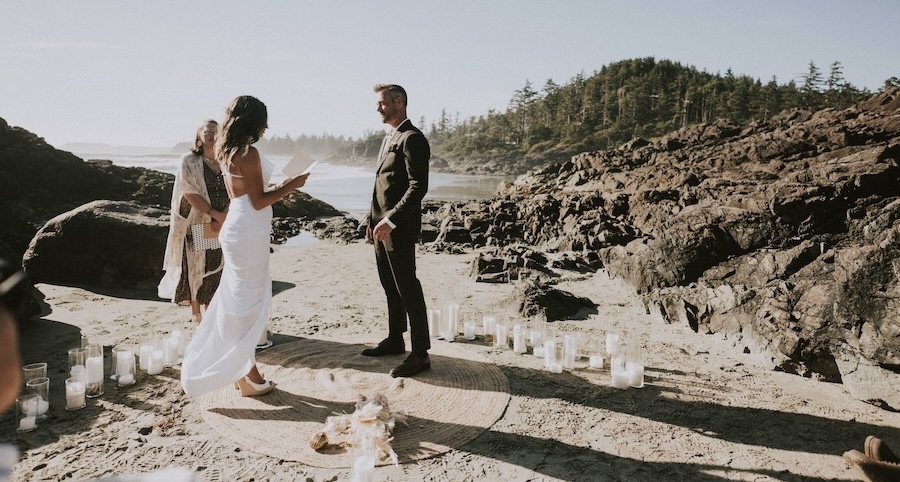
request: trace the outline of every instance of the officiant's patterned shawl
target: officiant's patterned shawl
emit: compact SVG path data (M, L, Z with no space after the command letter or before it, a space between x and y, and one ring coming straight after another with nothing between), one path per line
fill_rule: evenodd
M191 225L210 222L213 218L192 208L186 217L181 215L180 208L183 196L188 193L197 194L209 201L209 195L204 178L203 161L199 155L190 153L183 156L176 174L170 212L170 224L163 266L165 274L158 287L158 296L174 300L176 288L181 276L186 237ZM191 291L191 299L195 299L204 277L222 269L222 265L206 268L205 251L195 251L191 248L187 253L188 279Z

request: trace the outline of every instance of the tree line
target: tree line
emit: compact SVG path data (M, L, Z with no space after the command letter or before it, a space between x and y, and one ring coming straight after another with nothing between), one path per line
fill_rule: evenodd
M550 78L539 88L530 81L514 92L505 111L489 110L486 114L462 120L443 111L430 125L421 117L418 124L426 131L434 155L449 160L517 156L556 159L582 152L614 147L636 137L653 138L687 125L727 118L740 124L766 119L785 109L799 107L815 110L827 107L844 108L873 94L855 86L844 78L842 62L834 61L825 72L811 61L798 83L793 80L780 84L775 77L766 82L729 71L714 74L675 62L647 57L620 61L607 65L587 76L582 71L561 86ZM327 136L275 137L261 141L268 152L289 154L299 149L311 155L335 155L341 158L370 158L376 155L382 139L381 132L368 132L359 139ZM884 88L900 86L900 80L894 77L885 81Z

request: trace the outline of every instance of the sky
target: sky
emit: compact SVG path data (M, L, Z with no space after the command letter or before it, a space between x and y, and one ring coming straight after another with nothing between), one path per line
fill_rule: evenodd
M876 92L888 78L900 75L900 50L897 38L900 1L760 0L746 2L701 0L618 1L596 0L432 0L379 2L344 0L265 1L113 0L108 1L4 0L0 20L0 118L30 131L57 147L76 142L168 147L192 140L198 125L206 118L221 120L230 101L238 95L254 95L269 107L269 136L332 135L358 138L385 128L375 110L374 83L397 83L407 88L410 119L435 123L443 111L462 119L506 109L513 92L529 81L538 89L549 79L563 85L581 72L587 75L615 61L650 56L724 74L727 69L762 80L799 81L812 61L825 74L833 62L840 61L847 81Z

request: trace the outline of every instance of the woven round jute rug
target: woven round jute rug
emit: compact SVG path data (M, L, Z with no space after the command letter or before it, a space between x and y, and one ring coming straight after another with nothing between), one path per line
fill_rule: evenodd
M257 364L265 377L278 383L273 391L261 397L241 397L240 391L230 386L203 396L200 401L204 418L217 432L252 451L273 457L323 468L350 468L352 463L351 450L337 444L331 444L317 452L307 443L312 436L323 429L328 416L353 413L360 396L370 398L379 393L386 397L391 411L406 413L408 426L397 422L390 443L400 462L405 463L434 456L459 447L488 428L502 416L510 399L508 380L498 367L463 344L434 341L429 352L432 368L411 378L394 378L389 375L390 369L400 364L406 355L375 357L361 356L362 349L375 344L377 340L361 338L305 339L280 345L257 353Z

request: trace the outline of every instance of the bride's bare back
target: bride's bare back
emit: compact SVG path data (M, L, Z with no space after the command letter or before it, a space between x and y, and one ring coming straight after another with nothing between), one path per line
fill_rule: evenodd
M251 204L257 210L262 209L275 203L292 190L302 187L309 174L286 179L272 191L266 191L262 173L261 161L258 150L253 146L235 152L230 160L226 161L223 172L227 192L232 199L245 195L249 197Z

